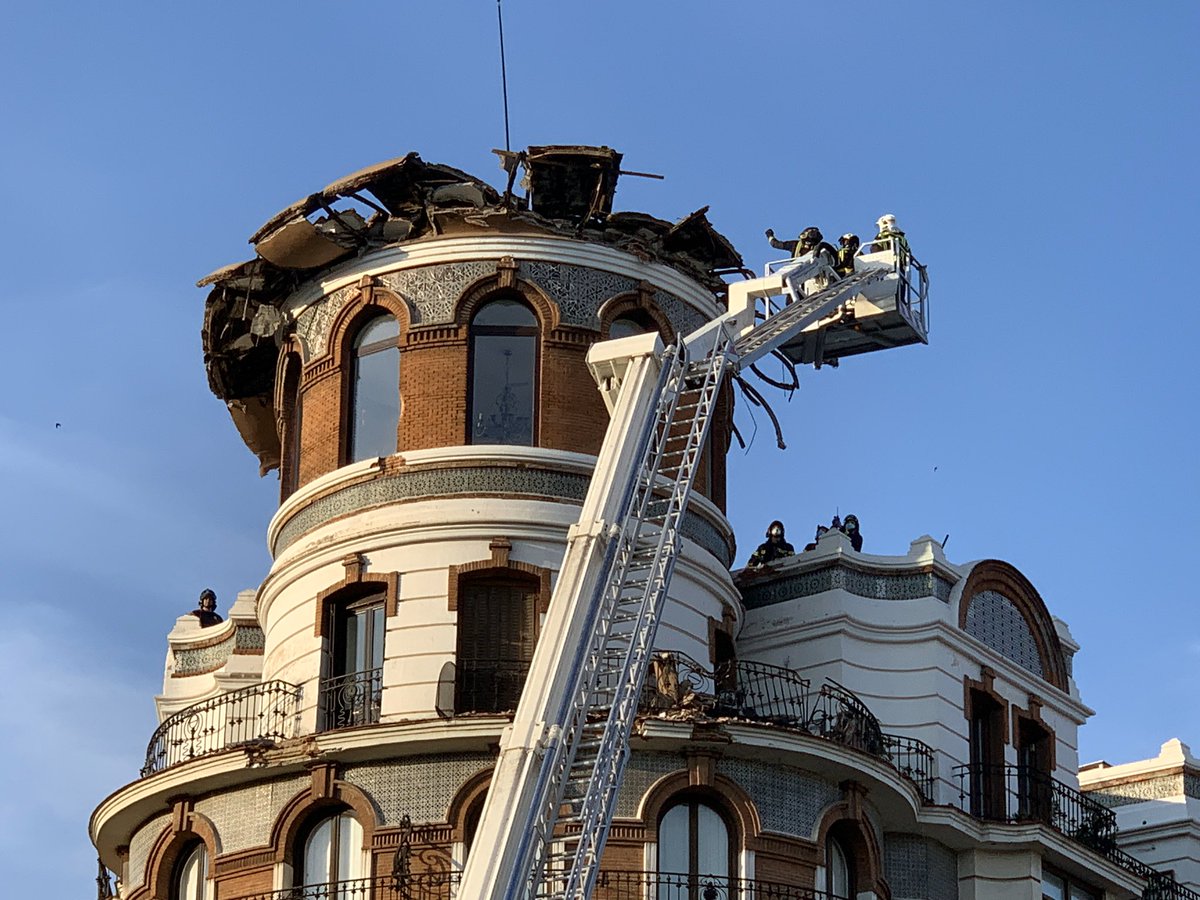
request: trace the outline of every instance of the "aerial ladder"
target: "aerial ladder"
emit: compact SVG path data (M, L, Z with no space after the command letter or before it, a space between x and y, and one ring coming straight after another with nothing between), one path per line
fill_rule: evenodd
M578 521L568 532L566 553L513 722L502 735L500 752L458 895L466 900L586 900L592 895L629 750L629 742L674 566L681 549L683 516L724 379L778 350L794 361L823 362L829 346L846 355L926 340L926 275L905 247L867 247L851 273L840 278L825 259L803 257L768 266L765 276L728 284L729 311L666 349L657 334L636 335L593 345L587 361L612 416Z

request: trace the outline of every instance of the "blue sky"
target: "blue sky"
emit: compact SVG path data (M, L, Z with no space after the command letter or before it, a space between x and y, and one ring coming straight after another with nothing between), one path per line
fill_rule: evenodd
M1187 288L1197 190L1198 4L1058 3L592 3L508 0L505 7L513 145L602 142L623 151L627 168L664 174L665 181L623 180L616 205L675 219L701 206L755 268L770 256L762 229L790 236L806 225L867 234L879 213L894 212L932 274L932 343L808 371L790 404L778 399L790 450L778 452L763 417L751 451L731 455L730 511L746 557L769 519L784 518L799 539L838 510L860 516L868 553L903 553L912 537L948 534L952 560L999 557L1023 570L1083 645L1075 673L1096 717L1081 733L1083 759L1142 759L1174 735L1200 746L1195 689L1200 643L1194 564L1200 533L1194 309ZM88 890L95 866L83 824L102 796L136 775L152 725L167 630L210 584L226 609L237 590L256 585L269 565L263 533L277 496L205 384L199 338L204 293L191 285L210 270L251 255L245 238L278 209L358 167L411 151L500 182L491 148L503 145L494 2L305 2L241 4L9 4L0 66L5 134L0 150L6 214L0 220L5 397L0 403L0 604L0 695L10 719L0 780L0 858L14 883L51 880L46 897ZM49 839L72 848L66 863L47 867Z

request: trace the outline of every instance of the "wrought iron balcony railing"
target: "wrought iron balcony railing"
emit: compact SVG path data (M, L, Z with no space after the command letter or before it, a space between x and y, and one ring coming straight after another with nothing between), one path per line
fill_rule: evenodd
M1200 900L1200 893L1181 885L1169 874L1160 872L1119 848L1116 843L1117 825L1115 813L1095 800L1041 772L1020 766L974 764L955 767L954 773L958 780L960 805L963 810L978 818L1009 823L1037 822L1047 826L1115 863L1146 882L1142 900Z
M324 679L320 688L321 718L321 730L326 731L378 723L380 717L382 690L382 667Z
M594 900L699 900L837 900L831 895L813 888L751 879L734 878L717 875L691 875L679 873L627 872L601 872L593 896Z
M979 818L1010 823L1039 822L1104 855L1114 850L1117 830L1115 813L1093 799L1041 772L1023 766L970 764L956 767L954 772L958 780L961 808Z
M396 874L315 884L308 884L240 897L233 900L451 900L456 897L460 874L457 870L416 874Z
M931 803L935 802L936 776L935 754L930 746L916 739L887 733L883 733L884 746L887 758L898 771L916 785L925 801Z
M642 707L645 711L692 710L707 715L763 722L818 736L887 761L917 786L925 802L935 802L936 771L934 750L917 739L885 733L866 705L852 692L831 680L814 693L809 682L792 670L768 664L742 660L719 665L711 672L685 654L676 652L658 652L643 690Z
M301 688L283 681L270 681L225 694L193 705L169 717L155 731L149 743L141 775L145 777L182 762L234 748L265 742L276 742L296 735Z
M771 882L714 875L694 875L667 873L601 871L592 896L593 900L837 900L833 896L811 888ZM398 874L312 885L303 885L237 898L233 900L458 900L459 871L448 871L405 875Z
M515 711L528 674L529 662L521 660L499 659L463 659L456 662L453 670L454 686L454 713L499 713Z

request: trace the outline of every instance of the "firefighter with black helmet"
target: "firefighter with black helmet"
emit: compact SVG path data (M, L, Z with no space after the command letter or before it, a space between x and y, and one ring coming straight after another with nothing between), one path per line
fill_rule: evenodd
M758 568L785 557L793 556L795 552L793 546L785 540L785 530L782 522L777 520L771 523L766 532L766 540L752 553L747 567Z

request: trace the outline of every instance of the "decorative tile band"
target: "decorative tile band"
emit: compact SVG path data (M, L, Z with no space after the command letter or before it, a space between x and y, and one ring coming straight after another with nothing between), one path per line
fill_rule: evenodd
M450 804L465 782L477 773L494 765L494 756L483 752L416 755L388 762L347 766L340 775L344 780L360 788L369 795L380 813L381 823L387 826L398 825L406 814L417 824L445 822Z
M757 608L839 589L861 597L883 600L902 600L933 597L948 603L953 583L933 572L924 572L887 574L862 572L842 563L836 563L822 568L757 584L746 584L741 587L746 608Z
M609 299L635 290L639 284L630 278L590 267L535 260L519 261L519 277L537 286L558 305L561 324L598 330L600 325L598 311ZM483 259L403 269L377 276L378 283L403 297L409 306L413 325L432 325L452 323L459 298L474 283L497 272L497 259ZM356 285L338 289L300 312L296 319L295 329L305 346L309 359L315 359L327 351L330 329L339 312L358 291ZM706 323L704 316L689 304L672 294L659 290L654 293L654 301L679 333L686 334Z
M450 496L506 495L547 498L582 503L590 481L587 475L530 467L500 466L465 466L449 468L416 468L352 485L317 499L300 510L279 529L273 552L277 555L305 534L337 518L373 507ZM718 528L702 516L690 511L685 517L682 532L727 567L731 564L734 550Z
M174 650L175 666L173 675L177 677L201 674L215 670L225 663L234 652L237 634L235 629L227 638L216 644L194 649L178 649Z
M1098 801L1107 807L1112 808L1151 800L1164 799L1186 796L1200 799L1200 777L1191 774L1177 773L1138 781L1090 789L1085 792L1087 796Z
M265 635L261 627L244 625L239 625L235 633L235 653L254 655L261 655L265 648Z

